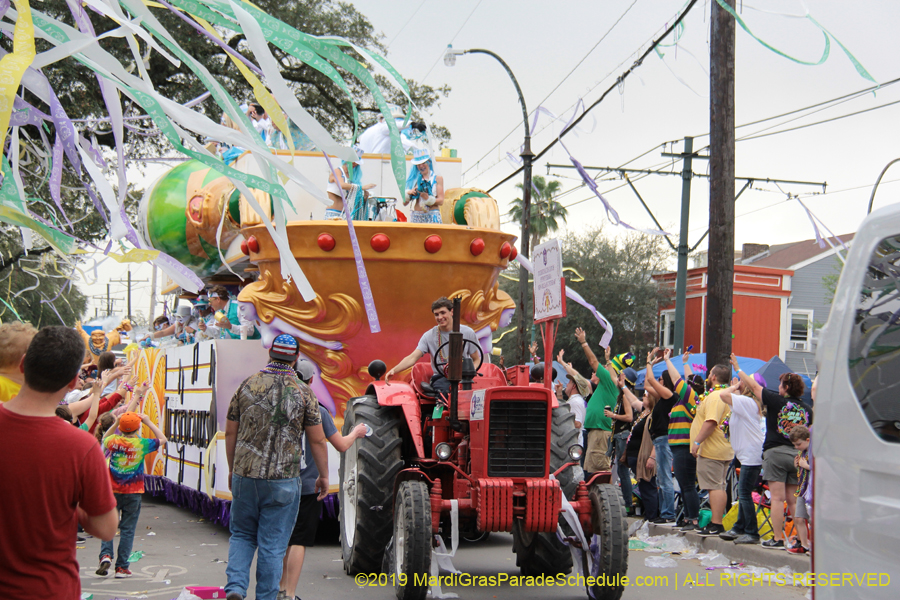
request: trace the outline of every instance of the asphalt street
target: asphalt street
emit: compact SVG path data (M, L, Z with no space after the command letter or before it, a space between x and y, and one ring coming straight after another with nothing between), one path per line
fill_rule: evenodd
M134 574L130 579L100 578L95 575L99 557L99 541L91 538L77 546L83 592L93 594L93 600L153 598L169 600L176 598L186 585L224 586L229 534L226 528L203 521L190 512L145 495L133 549L145 554L130 566ZM628 578L635 584L640 577L643 585L626 588L623 598L632 600L686 597L693 600L733 598L748 600L800 599L807 597L807 589L760 583L743 586L732 580L731 585L722 570L706 570L695 560L677 560L676 568L649 568L643 563L650 553L634 551L629 556ZM462 542L453 562L457 569L473 578L470 585L443 585L443 591L456 593L461 600L495 598L520 600L555 598L583 599L587 597L583 585L514 586L507 582L493 586L488 579L519 576L512 550L512 536L507 534L492 534L487 540L475 543ZM357 598L394 599L394 590L384 578L371 577L361 586L343 571L336 525L322 527L316 547L309 549L297 593L304 600L323 598ZM251 600L255 580L251 572Z

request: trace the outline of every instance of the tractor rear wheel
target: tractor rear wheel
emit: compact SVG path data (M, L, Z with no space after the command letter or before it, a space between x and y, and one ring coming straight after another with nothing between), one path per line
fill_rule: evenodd
M512 531L513 537L513 550L517 555L516 561L522 575L528 576L566 574L572 570L572 558L568 547L560 541L555 532L528 532L523 529L522 520L515 521ZM550 473L554 472L565 463L572 462L568 455L568 449L578 442L578 431L574 425L575 417L567 405L553 409L551 428L550 457ZM561 487L567 498L571 500L578 483L584 479L582 467L576 466L564 470L557 476ZM571 533L565 521L560 517L560 523L566 533Z
M424 600L428 590L428 579L431 560L431 533L432 529L430 497L427 485L420 481L404 481L399 488L394 509L394 522L392 546L392 562L395 590L398 600Z
M372 430L372 434L359 439L340 456L340 523L342 554L345 571L352 576L361 573L376 573L380 571L385 550L392 536L394 479L403 466L401 454L400 417L394 408L380 406L373 396L364 396L349 400L346 408L342 433L346 436L358 423L366 423Z
M606 580L615 579L616 575L624 576L627 572L628 554L628 545L627 522L623 500L620 492L615 485L608 484L597 484L591 487L589 494L592 508L591 519L593 533L599 536L599 556L600 562L598 576L606 575ZM597 600L617 600L622 597L624 586L595 585L588 597Z

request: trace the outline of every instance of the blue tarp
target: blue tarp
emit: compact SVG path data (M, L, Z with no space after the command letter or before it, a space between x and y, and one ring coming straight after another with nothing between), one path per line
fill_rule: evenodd
M766 388L778 391L779 376L784 373L792 372L778 356L774 356L768 361L746 357L738 357L738 364L744 372L751 375L758 372L766 379ZM706 374L706 353L698 353L691 355L689 363L694 373ZM811 380L807 375L799 374L805 383L805 392L800 398L808 403L812 403L810 392ZM658 379L667 368L665 362L661 362L653 367L654 376ZM682 376L684 372L681 357L673 357L672 363ZM641 369L638 374L637 388L643 389L646 373L645 369ZM736 377L737 373L732 369L732 376Z
M745 373L752 374L765 365L765 361L747 357L738 357L738 361L741 368ZM689 363L694 373L706 375L706 353L697 353L691 355ZM653 367L654 376L658 379L667 368L666 362L661 362ZM684 372L681 355L672 358L672 362L675 367L682 376ZM643 389L644 381L646 373L645 368L638 371L638 379L636 387ZM733 372L733 376L736 376L736 372ZM777 383L775 388L777 391Z

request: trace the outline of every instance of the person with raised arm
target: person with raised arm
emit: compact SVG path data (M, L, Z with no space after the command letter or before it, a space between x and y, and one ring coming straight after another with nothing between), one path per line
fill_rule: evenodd
M607 453L612 436L612 419L606 416L604 408L615 409L618 397L618 390L616 380L620 371L633 365L634 357L630 352L621 354L611 358L611 348L605 348L604 360L605 365L601 366L599 361L587 343L585 331L579 327L575 329L575 336L595 373L597 386L587 403L585 422L587 433L586 459L584 467L586 480L594 472L610 470L610 460Z
M722 401L731 407L732 411L729 421L729 441L741 466L738 487L738 500L739 506L737 520L731 530L719 535L722 539L731 540L738 544L758 544L760 540L754 502L752 496L761 472L764 435L761 425L761 419L764 413L762 402L746 384L737 379L732 382L732 386L722 391L721 396ZM765 379L758 373L754 373L753 378L761 387L765 388Z
M799 483L794 461L795 451L789 436L791 428L796 425L810 426L811 422L811 408L800 399L804 391L804 384L799 375L792 373L782 374L779 378L778 392L772 391L741 370L736 356L732 353L731 364L749 391L759 398L766 412L766 432L763 444L763 456L762 469L768 483L771 496L771 516L774 538L760 543L764 547L770 549L784 549L784 514L781 508L786 501L788 512L795 515L796 501L795 492Z

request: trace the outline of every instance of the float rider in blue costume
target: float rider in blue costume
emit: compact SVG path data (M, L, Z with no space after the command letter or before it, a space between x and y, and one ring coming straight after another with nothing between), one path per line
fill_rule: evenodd
M260 339L261 335L252 322L239 316L238 304L235 298L230 298L228 291L222 286L214 286L209 289L207 296L210 305L216 313L215 326L200 325L200 329L206 329L206 337L228 339L249 339L253 340Z

